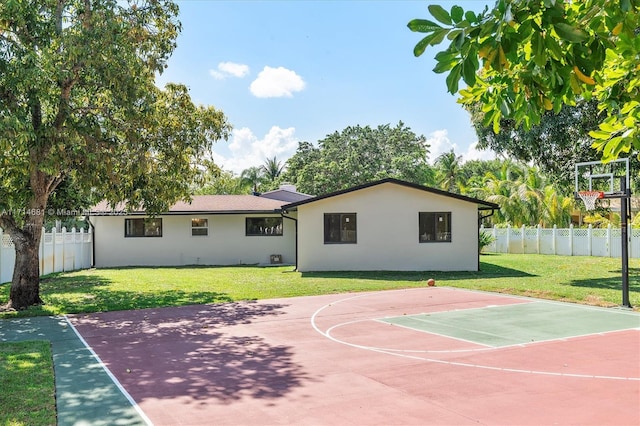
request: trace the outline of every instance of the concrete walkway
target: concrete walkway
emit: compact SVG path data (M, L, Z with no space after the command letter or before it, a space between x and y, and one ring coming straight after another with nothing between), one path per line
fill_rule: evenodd
M58 425L62 426L71 425L75 426L86 425L147 425L146 420L114 381L91 350L87 348L83 341L64 317L34 317L20 319L0 320L0 342L10 342L32 340L43 340L51 342L55 376L57 416Z

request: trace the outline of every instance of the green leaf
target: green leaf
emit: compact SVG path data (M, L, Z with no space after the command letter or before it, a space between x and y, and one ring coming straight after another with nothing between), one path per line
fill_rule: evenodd
M575 43L582 43L588 39L588 34L584 31L578 28L576 28L566 23L560 22L561 23L554 24L554 28L559 36L564 39L570 42Z
M445 37L449 32L449 30L447 29L441 29L441 30L434 32L434 36L430 43L433 46L442 42Z
M421 19L414 19L407 24L407 25L410 30L414 32L421 32L423 33L430 32L443 28L435 22L429 20Z
M477 18L474 12L472 11L469 11L465 12L465 18L469 23L473 23L472 24L477 22Z
M544 40L541 34L537 34L537 36L532 39L533 51L533 57L535 64L540 67L544 67L547 61L547 57L545 45Z
M592 138L600 140L607 140L611 137L611 133L601 130L593 130L595 131L590 131L589 134Z
M469 56L462 62L462 73L463 79L468 86L472 86L475 85L476 81L477 61L474 65L473 57Z
M434 34L430 34L426 36L416 44L413 50L414 56L417 57L421 56L429 45L430 41L434 38Z
M559 60L565 56L560 46L555 38L550 36L546 36L548 37L544 37L544 42L547 49L551 54L554 59Z
M451 18L456 24L462 21L464 15L464 11L462 7L455 5L454 5L451 10Z
M452 21L450 15L442 6L438 5L429 5L428 8L429 11L435 19L442 23L446 25L451 25Z
M461 64L456 64L452 69L446 79L447 88L449 93L454 94L458 91L459 80L460 80L462 69Z
M448 71L454 67L459 61L456 59L452 60L438 62L438 64L433 68L433 72L438 73L442 73Z

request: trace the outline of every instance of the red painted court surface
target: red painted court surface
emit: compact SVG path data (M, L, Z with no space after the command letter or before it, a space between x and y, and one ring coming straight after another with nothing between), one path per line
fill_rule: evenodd
M640 314L618 309L602 309L446 288L431 288L282 299L218 305L205 305L73 316L69 319L152 422L157 425L411 425L544 425L640 425Z

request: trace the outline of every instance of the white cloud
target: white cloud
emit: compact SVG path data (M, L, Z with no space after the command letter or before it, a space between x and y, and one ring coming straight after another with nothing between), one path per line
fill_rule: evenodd
M251 83L250 90L253 95L260 98L279 97L292 97L294 92L302 91L305 87L305 81L296 73L283 67L273 68L266 65L263 70L259 73L257 78Z
M463 161L478 160L492 160L498 158L495 152L491 150L480 150L477 148L478 142L470 144L466 153L463 154Z
M477 148L478 142L474 142L468 146L466 152L459 154L459 150L457 144L451 142L448 136L448 132L445 128L431 133L427 139L427 143L430 145L429 152L430 150L429 163L433 164L440 155L444 153L449 152L453 149L457 155L462 155L462 162L473 160L491 160L497 157L494 151L488 150L480 150Z
M448 132L445 128L431 133L426 141L429 146L429 163L433 164L438 157L442 154L456 149L456 145L451 142L448 137Z
M296 129L292 127L284 129L274 125L265 136L261 139L254 135L252 131L248 128L233 129L231 137L231 142L228 147L229 149L229 155L225 156L218 153L214 152L213 158L217 165L226 170L229 170L237 174L250 167L258 167L264 164L265 160L276 156L278 160L283 162L293 155L298 145L298 140L294 135Z
M209 70L209 74L215 79L222 80L228 77L232 77L241 78L249 74L249 67L244 64L239 64L231 62L220 62L217 67L217 70Z

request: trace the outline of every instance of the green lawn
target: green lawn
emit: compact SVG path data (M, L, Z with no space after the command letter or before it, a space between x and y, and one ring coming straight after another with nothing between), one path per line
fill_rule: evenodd
M26 341L15 343L0 343L0 425L7 426L14 426L23 425L27 426L56 425L54 378L52 356L49 342L41 341Z
M40 293L46 305L21 312L3 313L4 317L43 315L147 308L152 307L248 300L425 286L428 278L435 278L438 285L492 291L604 306L621 305L621 268L619 259L592 257L573 257L534 255L488 254L481 257L481 272L332 272L298 273L290 266L266 267L245 266L225 267L184 267L93 269L52 275L42 280ZM640 259L630 259L631 304L636 306L640 305ZM8 299L9 283L0 286L0 305Z

